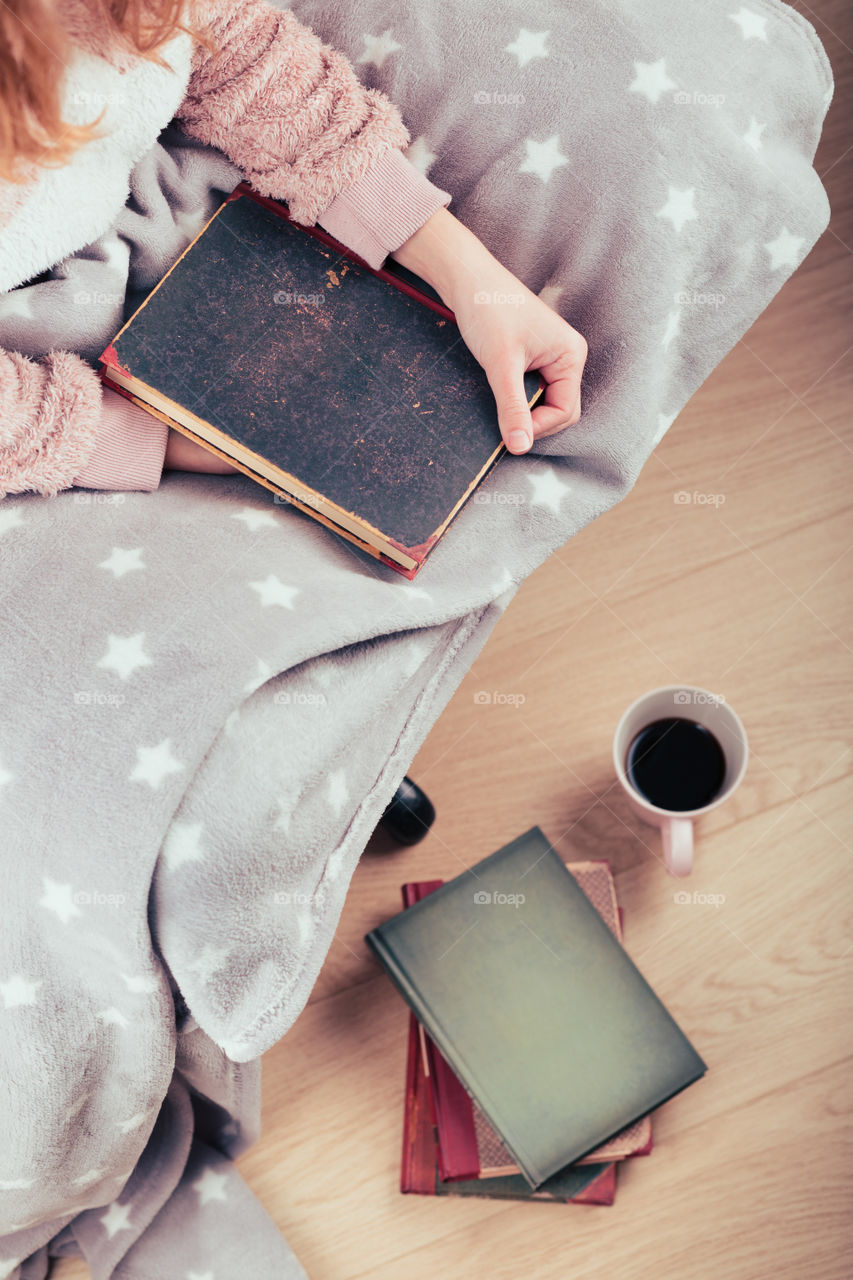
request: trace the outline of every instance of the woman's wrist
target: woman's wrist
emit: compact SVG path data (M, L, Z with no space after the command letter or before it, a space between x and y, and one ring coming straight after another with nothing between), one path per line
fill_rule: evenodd
M452 311L465 296L476 294L483 280L497 270L502 270L499 262L479 239L445 208L435 211L420 228L391 255L396 261L419 276L434 288Z
M181 470L214 474L234 473L237 469L227 463L217 455L191 440L175 429L170 428L168 433L164 464L164 469Z

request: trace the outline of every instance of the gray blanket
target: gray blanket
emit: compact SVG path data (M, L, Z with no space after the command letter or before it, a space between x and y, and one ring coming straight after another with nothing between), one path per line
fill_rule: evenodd
M677 0L545 0L387 5L381 0L294 0L295 14L350 56L366 83L384 89L400 107L413 139L411 157L455 197L451 207L521 279L587 337L590 350L580 424L499 465L411 585L246 479L167 474L157 493L7 497L0 505L2 704L0 771L4 921L0 959L0 1277L45 1277L49 1254L83 1251L96 1277L285 1277L305 1274L229 1160L258 1137L260 1055L284 1034L303 1007L325 956L359 855L412 757L524 577L584 525L619 501L687 400L777 292L826 227L829 208L811 163L831 91L830 68L812 27L776 0L682 6ZM131 199L112 231L35 283L0 300L0 345L36 355L54 346L97 356L129 304L156 281L240 174L226 160L169 129L134 171Z

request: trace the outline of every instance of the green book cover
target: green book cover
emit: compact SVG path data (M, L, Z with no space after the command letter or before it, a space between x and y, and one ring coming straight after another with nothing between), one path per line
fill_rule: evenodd
M707 1066L587 898L539 828L534 828L372 931L366 938L399 990L508 1147L531 1186L536 1187L698 1079Z

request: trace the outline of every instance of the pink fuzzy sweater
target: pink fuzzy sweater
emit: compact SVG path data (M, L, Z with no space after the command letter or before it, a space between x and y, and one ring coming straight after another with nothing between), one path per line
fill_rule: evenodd
M195 0L195 23L209 29L222 52L213 57L201 43L193 45L186 90L175 115L184 131L224 152L261 194L287 201L291 215L304 226L318 223L375 267L408 239L434 211L448 204L452 196L431 183L401 154L410 139L397 108L380 91L363 88L347 58L324 44L288 11L280 11L263 0ZM166 425L103 386L91 367L71 352L52 352L39 361L0 349L0 497L29 490L51 495L74 485L96 488L153 490L160 482L167 440ZM135 64L123 54L102 46L103 38L91 22L85 0L60 0L75 47L105 60L122 74ZM14 225L14 216L45 176L33 168L25 186L0 182L0 231ZM31 244L21 250L29 278L88 243L106 228L82 227L78 244L36 247L49 257L34 269ZM162 128L152 105L151 144Z

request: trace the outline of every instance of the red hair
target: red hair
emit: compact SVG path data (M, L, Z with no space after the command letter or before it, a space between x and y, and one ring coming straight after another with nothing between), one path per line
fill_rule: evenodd
M76 148L96 136L101 117L86 126L69 125L62 118L63 76L56 72L68 62L72 43L51 0L4 0L0 5L0 180L23 182L33 165L58 166L67 163ZM121 49L166 66L158 50L181 30L213 49L207 34L183 23L186 0L84 0L98 28Z

